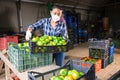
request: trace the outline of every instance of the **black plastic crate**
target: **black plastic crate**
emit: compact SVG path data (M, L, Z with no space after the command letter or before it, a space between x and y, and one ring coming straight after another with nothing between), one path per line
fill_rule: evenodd
M109 80L120 80L120 70L117 72L108 79Z
M97 58L104 59L108 56L108 49L101 49L89 48L89 56L93 58Z
M91 48L104 49L109 48L110 41L108 40L99 40L92 38L93 39L89 39L88 42L89 48Z
M37 80L37 78L41 77L42 79L40 80L46 80L48 79L45 79L45 77L44 76L48 74L52 74L51 73L53 74L48 80L51 80L49 79L56 74L55 73L55 72L60 70L61 69L65 68L70 69L75 69L75 70L84 72L85 74L77 79L75 80L95 80L95 69L93 64L79 61L77 60L71 60L69 61L62 67L49 71L44 73L34 72L35 71L28 72L28 76L29 80Z
M74 48L73 43L71 40L68 47L68 51L69 50Z
M73 29L68 29L68 32L69 34L74 32Z
M108 57L104 58L106 59L102 59L102 67L103 69L107 67L109 65L108 62Z
M34 42L30 41L29 43L31 52L29 52L33 54L38 53L53 53L66 52L68 51L68 44L64 45L60 45L52 46L37 46Z

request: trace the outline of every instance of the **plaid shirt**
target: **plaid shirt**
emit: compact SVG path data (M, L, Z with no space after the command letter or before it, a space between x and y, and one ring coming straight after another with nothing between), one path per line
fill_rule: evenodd
M60 21L59 20L58 25L55 25L57 26L53 29L50 22L51 18L46 18L42 19L35 23L29 26L30 27L34 30L38 28L42 28L44 32L44 35L55 36L62 36L68 38L67 30L66 25L64 22Z

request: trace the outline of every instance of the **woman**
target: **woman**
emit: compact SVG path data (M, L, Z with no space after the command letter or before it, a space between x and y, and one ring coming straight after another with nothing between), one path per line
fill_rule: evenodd
M67 29L66 28L66 24L60 20L62 15L62 11L59 7L55 6L54 6L51 11L51 13L50 11L51 17L50 18L46 18L42 19L35 23L29 26L28 30L27 28L26 36L26 40L29 40L30 39L32 30L34 30L38 28L43 28L44 34L44 35L55 36L60 36L60 35L64 37L64 38L68 38ZM54 53L53 55L53 59L55 59L56 63L56 65L61 66L62 66L64 62L64 58L65 56L64 52L60 53Z

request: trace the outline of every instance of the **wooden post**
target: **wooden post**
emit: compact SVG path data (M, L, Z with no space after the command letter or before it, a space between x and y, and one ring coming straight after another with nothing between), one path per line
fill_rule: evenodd
M0 73L2 73L3 62L4 61L0 60Z
M5 70L6 80L9 80L10 76L10 71L9 67L5 64Z

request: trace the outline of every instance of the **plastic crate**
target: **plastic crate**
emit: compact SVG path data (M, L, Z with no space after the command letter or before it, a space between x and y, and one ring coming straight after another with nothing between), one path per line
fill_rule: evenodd
M89 57L93 58L97 58L104 59L108 56L108 49L100 49L90 48L89 51Z
M48 65L52 64L53 57L52 59L53 55L53 54L44 53L36 54L33 55L29 53L24 50L19 49L16 45L12 46L9 46L8 51L8 57L10 61L15 67L15 68L21 72L26 71L26 70L34 68Z
M114 60L114 55L112 55L108 57L108 64L111 64Z
M61 45L57 46L59 45L55 46L37 46L34 42L30 41L29 43L31 52L32 54L37 53L54 53L67 52L68 50L68 49L67 45Z
M98 72L100 69L101 71L102 61L101 59L96 59L96 61L97 62L93 63L95 67L95 72ZM88 62L88 60L93 59L95 58L86 57L82 57L84 58L81 58L82 61L90 63L91 63L93 62ZM83 60L86 58L88 59L85 61Z
M89 48L91 48L104 49L109 48L110 41L108 40L101 40L93 39L89 39L88 42Z
M71 35L72 35L74 31L72 30L74 29L68 29L68 34Z
M74 69L78 71L83 71L85 74L77 79L78 80L95 80L95 74L94 65L90 63L87 63L76 60L71 60L66 63L68 64L66 64L62 67L49 71L44 73L35 72L31 71L33 72L28 72L28 74L29 80L39 80L36 78L42 77L42 79L40 80L50 80L50 78L54 75L55 75L55 72L60 70L61 69L65 68L70 69ZM45 79L46 77L44 76L48 74L54 74L52 76L51 75L49 79ZM36 74L35 76L33 75Z
M114 40L112 41L114 44L115 48L120 48L120 41L118 40Z
M109 52L108 56L110 56L114 54L114 45L112 45L111 47L110 45Z
M1 37L0 40L0 49L8 49L8 42L11 42L18 43L18 36L7 36L5 37Z
M107 67L108 65L108 57L104 58L106 59L102 59L102 67L103 69Z
M108 80L120 80L120 69L119 71L112 75Z
M101 70L102 62L101 58L100 60L99 58L95 64L95 72L97 72Z
M70 44L68 48L70 50L74 48L73 44Z

